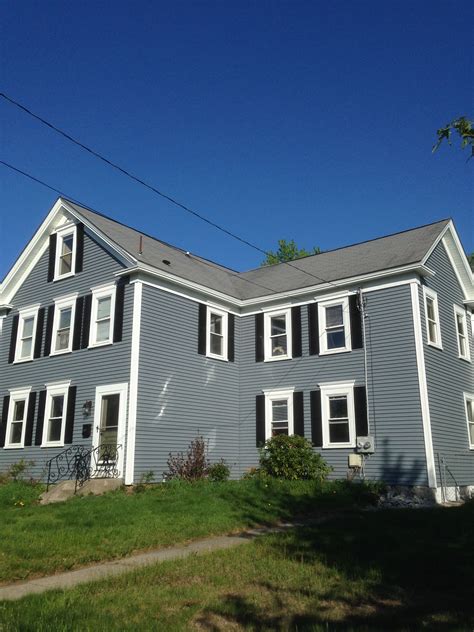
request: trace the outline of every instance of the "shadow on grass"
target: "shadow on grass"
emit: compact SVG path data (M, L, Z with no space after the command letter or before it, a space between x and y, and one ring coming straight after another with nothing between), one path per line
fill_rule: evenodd
M237 589L227 595L215 606L204 611L198 621L202 630L222 630L222 621L232 629L232 625L259 630L418 630L424 628L432 630L472 630L474 626L474 503L463 507L448 509L443 508L359 513L333 519L318 526L300 529L267 539L265 546L269 556L289 572L281 581L256 581L244 592ZM311 567L323 578L321 582L308 582L303 578L311 577ZM265 595L261 605L254 595ZM323 581L327 572L328 582Z

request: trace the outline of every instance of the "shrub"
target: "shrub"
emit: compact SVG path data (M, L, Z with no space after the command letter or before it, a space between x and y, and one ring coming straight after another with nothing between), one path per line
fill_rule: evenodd
M218 482L227 481L230 475L230 469L229 467L222 458L221 461L212 465L208 469L208 477L210 481L214 482Z
M331 470L321 456L313 451L311 443L303 437L295 435L291 436L283 435L278 435L266 441L264 448L260 450L260 469L269 476L290 480L305 479L323 481Z
M150 470L143 473L142 474L138 483L135 485L134 490L136 493L140 493L146 490L149 484L151 484L154 478L154 471Z
M12 481L16 482L19 481L23 481L23 477L30 467L35 465L35 461L27 461L21 458L19 461L10 465L8 469L4 473L0 473L0 484L5 484Z
M168 471L163 474L165 480L178 479L189 481L194 481L202 479L207 476L210 464L207 457L207 446L203 436L198 436L189 445L186 455L182 452L175 454L170 453L167 461Z

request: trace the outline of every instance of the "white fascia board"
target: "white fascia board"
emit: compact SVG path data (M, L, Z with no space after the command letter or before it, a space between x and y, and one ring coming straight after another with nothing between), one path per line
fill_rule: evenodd
M0 306L4 307L11 302L16 293L48 247L50 234L64 223L65 212L73 216L81 222L122 259L125 265L133 264L136 259L113 242L78 212L71 207L68 202L60 197L55 203L6 276L1 285Z

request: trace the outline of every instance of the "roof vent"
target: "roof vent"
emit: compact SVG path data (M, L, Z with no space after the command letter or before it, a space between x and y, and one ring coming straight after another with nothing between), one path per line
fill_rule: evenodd
M165 259L163 259L162 262L166 265L168 266L172 264L171 263L169 260Z

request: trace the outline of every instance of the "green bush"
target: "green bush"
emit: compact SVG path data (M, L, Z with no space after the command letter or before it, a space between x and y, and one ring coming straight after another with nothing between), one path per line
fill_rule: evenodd
M221 461L209 466L208 471L208 477L210 481L215 482L220 482L227 481L230 475L230 469L229 467L222 458Z
M260 468L262 472L272 477L293 480L301 479L323 481L331 470L321 456L313 451L311 443L303 437L295 435L291 436L283 435L278 435L268 440L260 451Z

